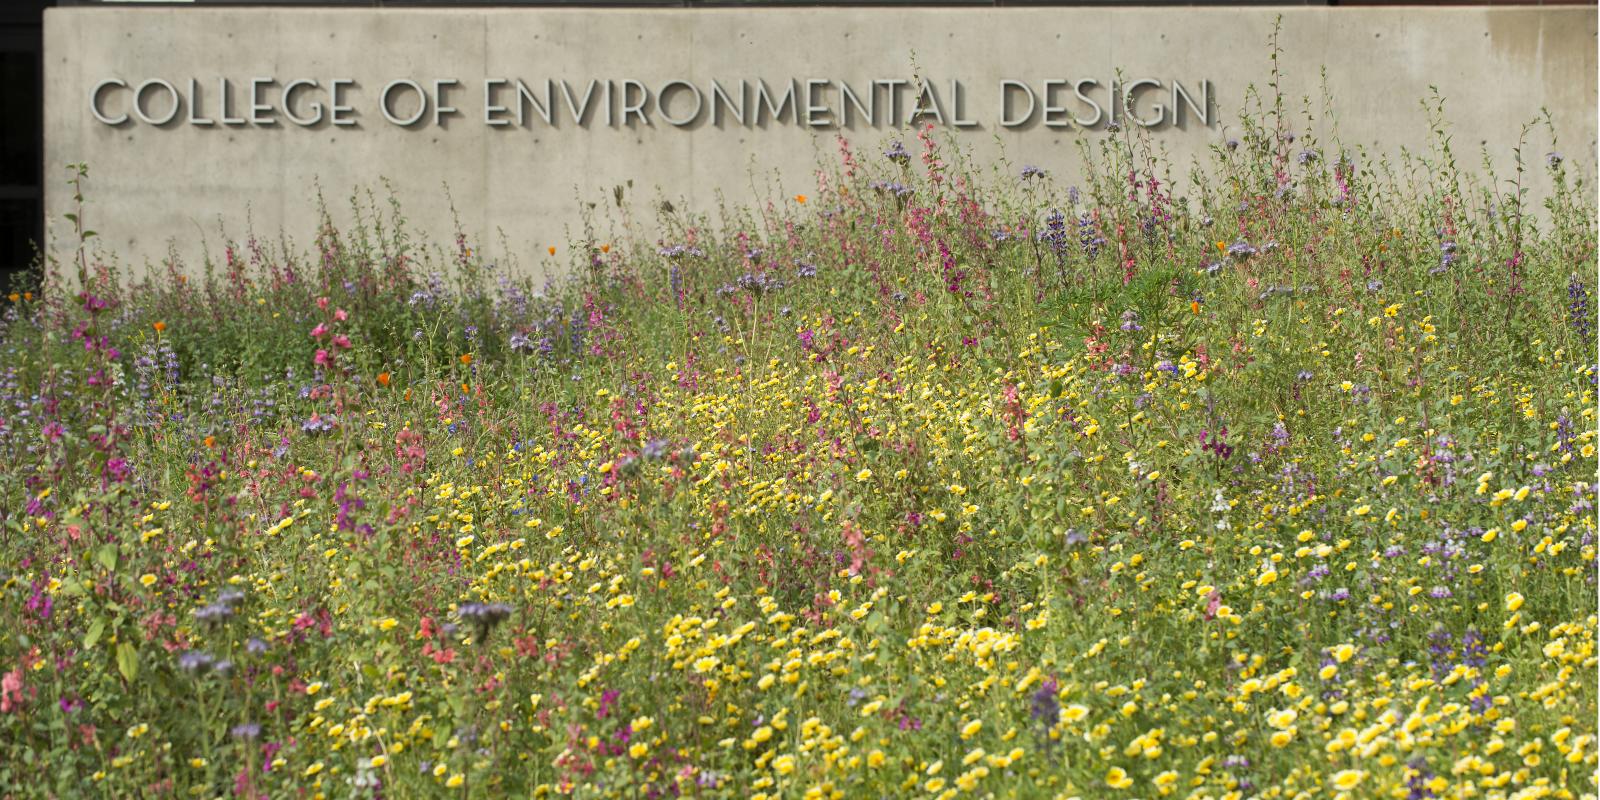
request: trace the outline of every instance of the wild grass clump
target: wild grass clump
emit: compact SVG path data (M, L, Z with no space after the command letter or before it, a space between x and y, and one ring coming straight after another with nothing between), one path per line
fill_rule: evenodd
M538 286L484 259L465 235L440 247L413 237L397 209L365 214L353 229L324 222L309 253L231 241L201 267L122 277L87 247L50 262L36 288L10 296L0 348L0 615L0 784L17 797L807 796L1181 797L1594 797L1596 760L1594 208L1588 187L1554 154L1504 176L1458 170L1447 140L1398 164L1320 142L1272 101L1180 191L1145 139L1119 131L1088 152L1093 179L1074 188L1035 168L969 166L927 131L881 150L844 143L818 192L708 218L664 209L659 241L581 238L562 250L567 278Z

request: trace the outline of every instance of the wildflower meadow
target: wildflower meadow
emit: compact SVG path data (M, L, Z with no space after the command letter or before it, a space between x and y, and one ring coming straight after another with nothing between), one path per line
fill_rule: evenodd
M57 250L5 301L0 338L0 797L530 797L931 798L1593 798L1596 794L1596 217L1592 176L1566 162L1546 126L1531 123L1512 164L1458 151L1436 101L1416 116L1437 131L1426 150L1383 154L1316 137L1326 112L1258 96L1208 162L1179 177L1142 130L1099 133L1081 146L1091 177L1073 183L1029 164L975 164L930 129L874 142L841 140L805 194L707 211L608 199L570 240L514 263L488 240L426 241L391 199L358 193L300 245L267 234L214 244L204 263L171 262L134 274L96 246L93 166L73 168L75 249Z

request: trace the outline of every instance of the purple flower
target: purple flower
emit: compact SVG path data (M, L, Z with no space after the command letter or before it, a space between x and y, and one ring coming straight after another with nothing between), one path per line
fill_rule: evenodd
M1257 253L1257 248L1253 246L1246 241L1242 239L1227 247L1226 251L1228 255L1239 260L1244 260Z

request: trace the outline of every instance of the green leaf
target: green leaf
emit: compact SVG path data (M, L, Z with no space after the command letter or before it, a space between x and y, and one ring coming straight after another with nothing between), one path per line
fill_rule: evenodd
M117 549L115 545L111 544L106 544L99 548L96 554L97 561L108 570L114 570L117 562Z
M90 626L83 640L83 648L90 649L94 648L97 643L103 635L106 623L104 618L98 618Z
M130 683L136 680L139 671L138 654L133 642L123 641L118 646L116 655L118 668L124 679Z

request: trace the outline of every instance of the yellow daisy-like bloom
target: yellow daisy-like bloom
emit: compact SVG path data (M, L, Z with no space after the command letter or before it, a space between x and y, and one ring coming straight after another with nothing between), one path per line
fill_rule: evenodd
M1504 601L1506 610L1514 612L1520 609L1524 603L1524 596L1517 592L1512 592L1507 594Z
M1112 767L1107 773L1105 777L1105 781L1108 786L1115 789L1125 789L1133 785L1134 781L1130 778L1125 770L1121 767Z
M457 788L463 785L465 781L465 776L461 773L456 773L451 775L445 783L446 787L451 788Z
M157 581L157 576L148 573L141 576L139 580L144 587L149 587Z
M1343 770L1332 775L1332 784L1338 791L1348 791L1354 788L1361 783L1364 778L1366 773L1360 770Z

